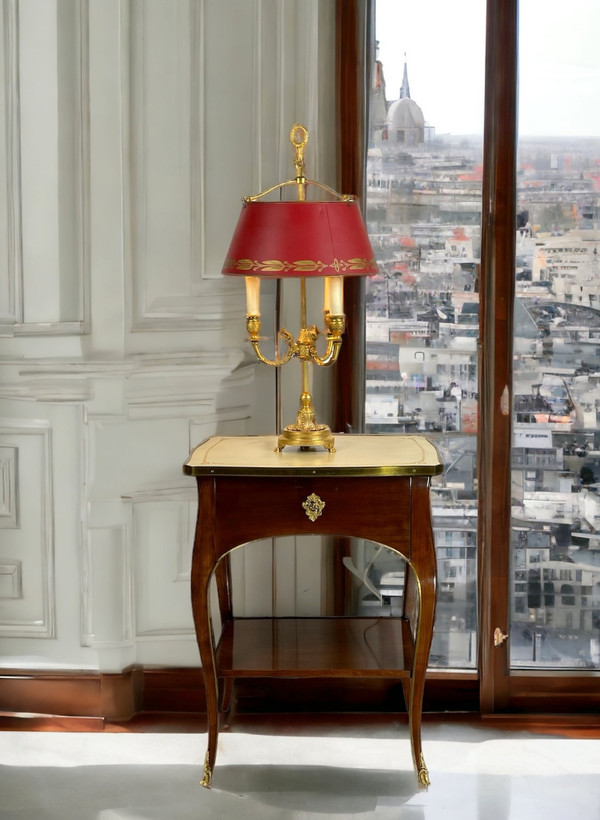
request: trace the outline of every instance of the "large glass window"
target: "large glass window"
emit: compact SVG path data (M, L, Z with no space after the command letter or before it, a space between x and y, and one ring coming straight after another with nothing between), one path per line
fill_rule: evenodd
M480 262L485 5L478 0L464 0L459 5L445 2L401 3L394 0L377 0L376 13L377 54L370 99L366 217L380 272L367 283L365 419L367 433L426 433L439 447L447 469L433 487L432 497L438 565L438 604L431 658L432 666L472 668L477 666L477 456L479 289Z
M377 53L370 98L366 217L381 272L367 284L365 418L367 432L423 432L437 443L446 464L445 474L435 482L432 494L438 565L438 609L431 661L433 666L472 667L476 665L477 472L479 299L485 4L470 0L416 4L378 0L376 7ZM600 110L593 102L600 86L600 61L593 37L600 28L600 9L594 0L575 0L566 16L559 0L522 0L519 11L519 123L515 276L512 483L511 490L510 659L513 669L600 667Z
M566 8L560 0L463 0L454 4L433 0L421 4L368 0L375 7L377 51L369 100L370 132L365 176L367 220L381 271L366 288L366 351L353 350L340 374L336 418L338 429L364 429L356 404L356 373L366 364L363 408L366 432L421 432L437 443L447 467L432 491L439 573L437 622L430 662L439 669L478 669L479 709L483 712L598 712L597 676L581 673L600 669L600 270L600 108L594 104L600 84L600 61L595 44L600 27L600 6L593 0L576 0ZM352 71L343 83L347 127L365 115L360 92L352 97ZM342 176L357 190L363 185L350 161L357 158L356 140L342 140ZM350 288L353 322L363 320L363 293ZM378 587L380 555L363 562L374 587ZM437 679L472 682L475 676L438 674ZM360 25L345 30L361 41Z
M522 0L519 15L519 130L517 184L517 241L514 340L512 488L511 661L513 668L600 668L600 368L600 110L596 103L600 86L600 54L595 43L600 26L600 8L595 0L573 0L566 14L564 4L547 0Z

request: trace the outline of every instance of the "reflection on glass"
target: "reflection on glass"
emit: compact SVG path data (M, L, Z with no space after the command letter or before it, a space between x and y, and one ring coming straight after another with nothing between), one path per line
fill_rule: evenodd
M512 462L511 666L518 668L600 668L600 328L599 204L600 178L600 116L587 90L596 88L600 77L600 56L593 44L600 27L600 10L595 0L576 0L568 16L551 14L556 3L528 0L520 11L520 129L517 188L518 203L514 359L514 432ZM553 101L565 98L565 110L559 112Z
M430 665L472 668L477 665L476 646L477 487L476 478L476 445L478 400L477 345L479 329L479 296L483 99L482 89L469 85L484 74L484 4L463 0L458 15L456 4L435 3L437 26L431 29L431 5L378 1L377 6L377 33L380 49L373 74L367 177L366 218L380 273L368 281L366 297L366 431L372 433L425 433L437 444L446 465L445 473L434 481L432 500L438 567L438 604ZM422 57L436 53L435 66L444 65L444 91L440 94L439 70ZM448 89L461 90L453 105L448 106ZM399 69L394 59L407 48L408 54ZM397 70L398 85L385 83Z
M352 555L343 559L344 566L352 574L347 613L362 616L380 616L384 615L399 616L403 614L403 598L405 574L405 561L398 553L384 546L355 539L352 546Z

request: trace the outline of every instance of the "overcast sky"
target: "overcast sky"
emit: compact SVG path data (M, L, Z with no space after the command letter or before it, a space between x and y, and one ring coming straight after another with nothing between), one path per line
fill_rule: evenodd
M485 0L376 0L377 13L376 36L380 43L379 57L383 64L388 100L397 99L402 80L403 64L407 61L411 96L421 107L427 124L434 126L437 133L465 134L482 132L483 120L485 41ZM520 134L525 135L600 136L600 0L521 0L519 27L520 35L519 78Z

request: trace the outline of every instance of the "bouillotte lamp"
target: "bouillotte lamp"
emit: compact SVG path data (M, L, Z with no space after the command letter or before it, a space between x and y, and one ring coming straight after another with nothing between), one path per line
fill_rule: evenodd
M276 185L257 195L244 197L242 210L222 270L225 275L245 275L247 301L246 324L250 342L259 360L271 366L281 366L296 357L300 360L302 371L302 390L296 422L286 427L279 437L276 450L281 452L286 445L298 446L303 449L319 445L334 453L334 439L329 426L317 422L308 380L308 365L329 366L337 360L345 326L343 307L343 276L374 275L378 269L356 197L339 194L327 186L305 178L304 173L304 152L309 133L303 125L295 124L290 131L290 139L295 150L294 165L297 173L294 179ZM261 353L260 277L281 278L300 277L301 293L301 328L295 341L287 329L279 328L273 361ZM306 279L324 276L323 306L325 331L306 323ZM298 196L296 201L260 201L269 194L293 185ZM308 186L316 186L333 198L327 201L307 201ZM317 339L325 335L326 345L321 355L317 349Z

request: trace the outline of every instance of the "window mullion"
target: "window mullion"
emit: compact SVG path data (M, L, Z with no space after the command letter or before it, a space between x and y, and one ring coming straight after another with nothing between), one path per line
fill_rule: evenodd
M481 673L480 702L482 714L500 711L506 707L509 691L507 645L494 646L494 631L497 627L507 634L509 617L508 576L510 541L510 457L512 439L512 358L516 205L517 35L518 0L487 0L486 82L484 136L482 212L482 244L480 286L480 378L479 489L480 669Z

